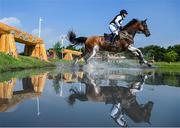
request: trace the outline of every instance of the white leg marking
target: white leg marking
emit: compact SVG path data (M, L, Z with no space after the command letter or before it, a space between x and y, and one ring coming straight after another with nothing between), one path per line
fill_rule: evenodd
M94 46L92 55L86 60L89 61L90 61L96 54L99 50L99 46L95 45L97 46Z
M128 48L128 50L129 50L134 54L139 57L140 61L142 60L146 65L147 63L147 62L144 58L142 53L141 50L137 49L139 48L132 47L131 44Z

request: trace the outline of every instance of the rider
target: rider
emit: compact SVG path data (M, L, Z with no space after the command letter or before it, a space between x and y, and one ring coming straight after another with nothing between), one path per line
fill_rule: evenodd
M115 16L113 20L109 23L109 28L110 30L113 34L113 36L112 42L113 44L118 36L119 29L120 30L122 30L122 23L124 19L127 15L128 14L126 10L122 9L119 14Z

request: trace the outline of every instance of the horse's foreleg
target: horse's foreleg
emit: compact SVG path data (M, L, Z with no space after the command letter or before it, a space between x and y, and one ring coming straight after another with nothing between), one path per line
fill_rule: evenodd
M142 63L149 65L147 66L151 66L144 58L143 54L142 54L141 50L137 49L139 48L132 47L131 44L128 48L128 50L132 52L136 57L137 55L139 59L139 63L142 64L144 64Z
M87 60L88 64L89 62L96 54L99 50L99 45L98 47L97 45L93 47L93 51L89 58Z

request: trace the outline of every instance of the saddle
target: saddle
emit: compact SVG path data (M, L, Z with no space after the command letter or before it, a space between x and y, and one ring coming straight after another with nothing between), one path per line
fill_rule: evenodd
M112 42L113 37L113 33L110 34L104 33L104 37L106 42Z
M133 42L132 36L127 33L127 31L122 31L119 33L120 39L125 39L129 40ZM104 37L106 42L111 43L112 43L113 35L115 34L111 33L111 34L104 33Z

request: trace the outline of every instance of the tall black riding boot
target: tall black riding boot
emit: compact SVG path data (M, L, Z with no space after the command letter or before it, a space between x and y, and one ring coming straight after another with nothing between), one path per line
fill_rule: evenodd
M118 35L114 34L112 40L112 44L114 47L115 43L117 36Z

